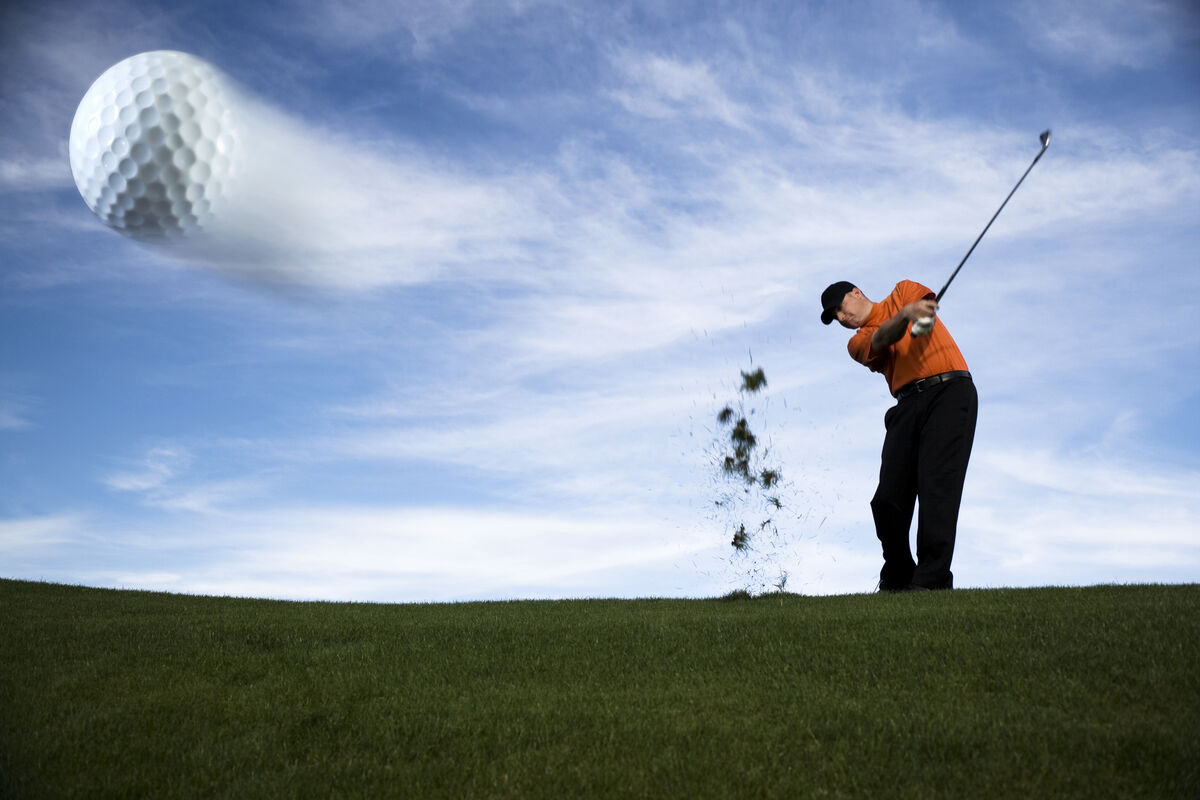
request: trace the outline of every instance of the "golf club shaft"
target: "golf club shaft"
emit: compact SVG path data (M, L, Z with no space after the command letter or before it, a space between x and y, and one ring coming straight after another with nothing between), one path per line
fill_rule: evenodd
M945 284L936 296L935 302L939 302L954 279L990 227L1029 173L1037 163L1048 148L1050 140L1050 131L1046 131L1041 135L1042 147L1031 163L984 228Z
M940 302L950 285L983 237L1020 186L1029 173L1038 162L1049 146L1051 134L1051 130L1047 130L1040 135L1041 149L1001 204L941 289L935 297L935 302ZM914 337L926 334L932 325L932 317L929 317L929 323L918 328L915 322L911 333Z

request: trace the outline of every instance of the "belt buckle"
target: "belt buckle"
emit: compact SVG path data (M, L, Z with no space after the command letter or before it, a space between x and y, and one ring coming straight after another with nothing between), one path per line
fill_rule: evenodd
M926 389L938 385L949 378L945 373L940 373L919 380L915 382L917 391L922 392Z

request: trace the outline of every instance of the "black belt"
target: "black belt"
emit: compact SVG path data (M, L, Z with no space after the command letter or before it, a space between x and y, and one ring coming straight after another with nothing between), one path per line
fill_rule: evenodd
M902 400L915 393L926 391L939 384L961 379L971 379L970 371L956 370L938 374L911 382L902 387L896 394L897 400Z

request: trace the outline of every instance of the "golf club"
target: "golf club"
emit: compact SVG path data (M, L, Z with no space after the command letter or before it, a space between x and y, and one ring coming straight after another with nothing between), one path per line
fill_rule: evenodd
M1040 134L1041 149L980 234L945 284L935 297L935 302L940 302L951 283L995 220L1029 173L1040 159L1048 147L1051 139L1051 131L1047 130ZM935 317L930 316L916 320L911 327L911 336L918 337L926 334L932 329Z

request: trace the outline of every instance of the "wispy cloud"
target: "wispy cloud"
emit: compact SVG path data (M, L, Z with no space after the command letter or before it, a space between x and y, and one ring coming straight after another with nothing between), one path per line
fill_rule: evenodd
M147 451L137 464L130 469L112 474L104 479L105 484L112 489L120 491L144 492L161 488L192 462L191 454L185 449L174 446L156 446Z
M175 444L152 446L132 466L103 478L103 482L110 490L138 494L145 504L165 511L211 515L222 514L242 505L248 500L262 495L267 484L265 479L256 475L243 474L233 478L213 478L192 468L212 469L211 463L197 464L197 456L192 450ZM208 450L214 449L215 443L209 443ZM242 470L250 466L243 461Z
M427 55L462 29L480 24L480 15L492 14L501 17L537 3L526 0L512 0L502 3L483 3L478 0L418 0L401 4L378 0L352 0L351 2L306 6L304 14L313 36L335 43L340 47L368 44L398 48L405 53L410 52L418 57Z
M16 431L29 429L35 426L34 418L35 400L28 392L6 387L0 383L0 431Z
M35 191L53 188L64 188L70 185L69 170L65 168L63 157L20 160L0 160L0 191Z
M627 53L617 64L626 78L625 87L613 91L612 96L619 104L632 113L656 118L683 117L715 120L736 128L745 128L747 111L727 95L707 64L700 62L684 62L674 59L637 53Z
M374 508L299 506L264 508L223 519L221 530L196 529L178 520L149 536L77 519L0 521L0 554L17 555L30 543L51 544L51 535L88 543L87 580L102 585L125 586L136 580L139 587L209 594L247 594L280 598L397 601L531 598L565 596L658 596L694 585L693 560L711 560L709 540L692 532L665 531L659 524L619 513L582 519L575 515L436 508ZM110 546L95 550L90 543L103 538ZM141 552L138 563L123 554Z
M5 560L24 558L37 553L53 549L56 545L70 541L85 519L77 514L58 514L56 515L0 520L0 555L5 556Z
M1085 3L1074 0L1051 0L1051 2L1021 2L1012 5L1010 13L1021 26L1032 44L1062 61L1102 71L1121 67L1138 69L1153 65L1170 53L1175 45L1194 40L1200 28L1194 8L1188 9L1189 4L1162 0L1149 0L1139 3L1135 14L1130 14L1130 6L1120 0L1103 0Z

